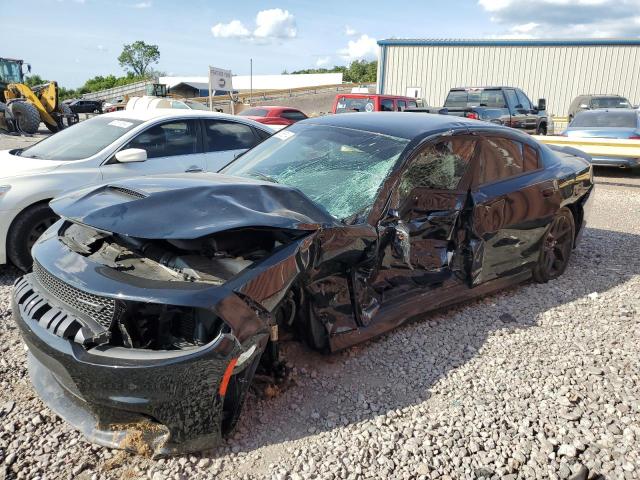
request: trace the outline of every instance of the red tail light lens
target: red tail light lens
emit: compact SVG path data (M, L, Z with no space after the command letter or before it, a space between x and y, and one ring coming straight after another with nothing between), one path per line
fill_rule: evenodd
M640 135L633 135L629 137L627 138L629 139L635 139L640 140Z
M479 119L479 115L475 112L467 112L465 115L466 118L475 119Z

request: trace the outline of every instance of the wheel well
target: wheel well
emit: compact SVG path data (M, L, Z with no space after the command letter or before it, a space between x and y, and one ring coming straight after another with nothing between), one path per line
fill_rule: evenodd
M53 199L51 198L47 199L44 199L29 205L21 210L13 219L7 231L7 233L11 232L14 226L17 219L24 213L28 210L36 206L43 204L47 204Z
M574 219L575 229L573 242L573 246L575 249L576 238L577 240L578 233L581 229L583 221L584 215L583 207L580 203L568 204L567 207L570 211Z

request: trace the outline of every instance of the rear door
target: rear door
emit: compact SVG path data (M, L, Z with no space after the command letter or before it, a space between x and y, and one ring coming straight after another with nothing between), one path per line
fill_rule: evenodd
M206 170L215 173L232 161L238 156L262 141L262 140L254 131L252 127L243 123L226 120L219 120L203 120L204 145L206 154L205 165Z
M147 160L143 162L129 163L119 163L113 158L101 167L104 180L127 177L173 173L194 172L202 172L205 168L205 160L199 128L200 128L198 120L186 119L188 120L172 120L152 126L137 135L121 149L136 148L144 149L147 153Z
M472 206L472 235L470 246L472 253L471 284L475 286L485 281L515 273L531 266L537 261L542 238L548 224L559 207L561 200L558 184L542 167L538 147L517 136L488 134L480 140L479 169L475 172L471 190Z

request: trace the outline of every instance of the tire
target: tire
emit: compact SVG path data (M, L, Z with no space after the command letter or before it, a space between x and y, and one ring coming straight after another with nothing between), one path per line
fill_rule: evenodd
M19 129L23 132L29 134L34 134L38 131L40 123L40 114L35 106L25 101L15 101L9 104L8 109L14 118Z
M60 129L58 125L52 125L45 123L46 128L52 133L57 133Z
M73 115L73 113L71 109L68 105L62 103L61 108L61 112L65 115ZM69 117L63 117L60 121L62 128L66 128L70 127L73 123L70 123Z
M26 272L31 269L33 261L31 255L31 248L35 242L43 232L59 219L50 208L47 203L39 203L28 208L19 214L14 220L9 230L7 240L7 254L10 261L18 268Z
M56 133L61 130L70 126L69 122L68 117L61 117L56 119L57 124L55 126L53 125L45 124L51 133ZM72 114L72 112L69 106L65 104L60 104L59 110L63 115ZM55 113L53 116L55 117ZM64 122L68 122L65 124Z
M545 123L541 123L538 128L536 134L539 135L546 136L547 134L548 129L547 128L547 124Z
M533 270L533 277L536 282L545 283L558 277L563 274L567 267L574 244L575 234L575 220L570 210L562 207L554 217L546 231L541 243L539 258L537 263Z

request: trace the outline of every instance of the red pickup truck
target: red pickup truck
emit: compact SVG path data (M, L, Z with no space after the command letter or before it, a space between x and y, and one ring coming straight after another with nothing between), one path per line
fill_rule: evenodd
M415 98L401 96L359 93L351 93L347 94L338 94L335 99L332 111L334 113L363 112L386 111L403 111L408 108L417 108L417 103Z

